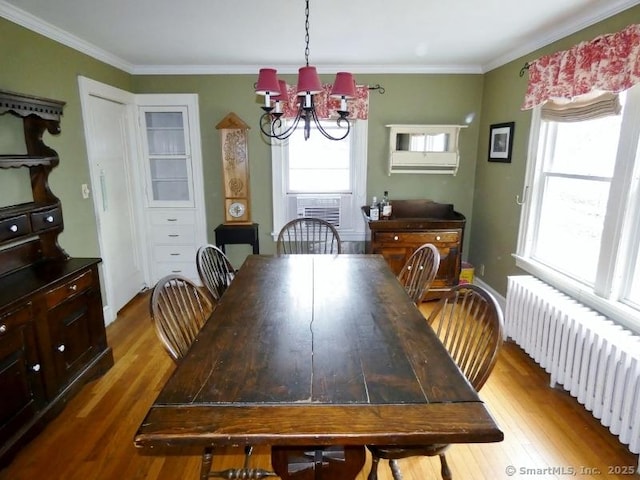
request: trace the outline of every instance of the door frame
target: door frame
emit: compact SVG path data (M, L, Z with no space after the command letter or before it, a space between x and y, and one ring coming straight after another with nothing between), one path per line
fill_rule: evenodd
M138 157L139 147L139 138L136 125L137 117L134 94L80 75L78 79L82 114L84 118L89 107L89 97L93 96L125 105L126 109L126 141L128 148L128 157L132 160ZM126 177L130 182L129 189L133 206L134 228L132 233L135 240L132 248L136 248L136 254L140 260L145 284L149 286L149 267L146 256L141 248L145 245L145 229L141 227L144 223L143 208L143 201L139 188L134 188L134 185L141 185L143 180L134 161L130 161L129 173ZM103 312L106 325L114 321L118 312L114 310L113 291L108 270L103 260L100 264L103 298ZM91 192L95 192L100 186L100 173L95 165L93 152L95 148L91 128L87 119L83 118L83 125L87 150L87 158L90 174ZM102 209L97 195L91 194L97 227L99 254L104 260L106 235L102 228Z

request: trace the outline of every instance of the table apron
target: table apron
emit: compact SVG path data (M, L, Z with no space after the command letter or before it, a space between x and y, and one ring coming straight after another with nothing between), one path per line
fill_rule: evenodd
M175 446L212 446L216 447L246 445L345 445L388 444L399 445L442 443L486 443L503 441L503 434L482 402L453 403L410 405L380 405L230 406L154 406L148 414L134 439L135 447L144 448Z

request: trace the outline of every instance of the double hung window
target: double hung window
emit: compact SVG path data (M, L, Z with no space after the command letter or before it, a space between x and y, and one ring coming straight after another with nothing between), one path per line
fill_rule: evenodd
M568 121L546 119L541 113L541 107L536 107L533 114L526 182L528 193L522 214L516 260L517 265L633 329L640 330L640 196L639 186L640 158L637 145L640 133L640 88L635 87L619 95L623 110L617 115Z
M273 205L274 217L274 235L276 235L284 224L297 217L317 217L327 220L336 227L343 241L364 241L365 225L359 208L366 203L367 120L352 120L351 132L344 140L336 141L327 139L316 129L312 127L309 139L304 141L302 125L285 141L272 140ZM335 121L322 122L323 128L337 136Z

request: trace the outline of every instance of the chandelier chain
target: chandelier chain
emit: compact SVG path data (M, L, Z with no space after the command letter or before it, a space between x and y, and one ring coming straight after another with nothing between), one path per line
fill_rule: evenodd
M310 52L309 45L310 40L309 29L309 0L306 0L305 13L305 54L306 66L309 67L309 56Z

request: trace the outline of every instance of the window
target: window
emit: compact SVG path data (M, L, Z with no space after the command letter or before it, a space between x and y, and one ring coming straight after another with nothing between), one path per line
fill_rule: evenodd
M534 110L530 140L530 150L525 183L531 194L523 207L516 259L517 265L596 309L635 330L640 329L640 195L638 187L640 168L638 141L640 130L640 88L635 87L620 95L622 114L567 123L541 119L540 106Z
M304 141L302 123L288 140L282 141L272 140L272 159L274 230L275 237L285 223L297 217L308 216L323 218L336 226L343 241L364 241L365 225L360 209L366 202L367 120L357 120L352 122L351 132L344 140L336 141L326 139L323 135L312 127L309 139ZM323 122L323 127L329 132L336 127L335 122Z

